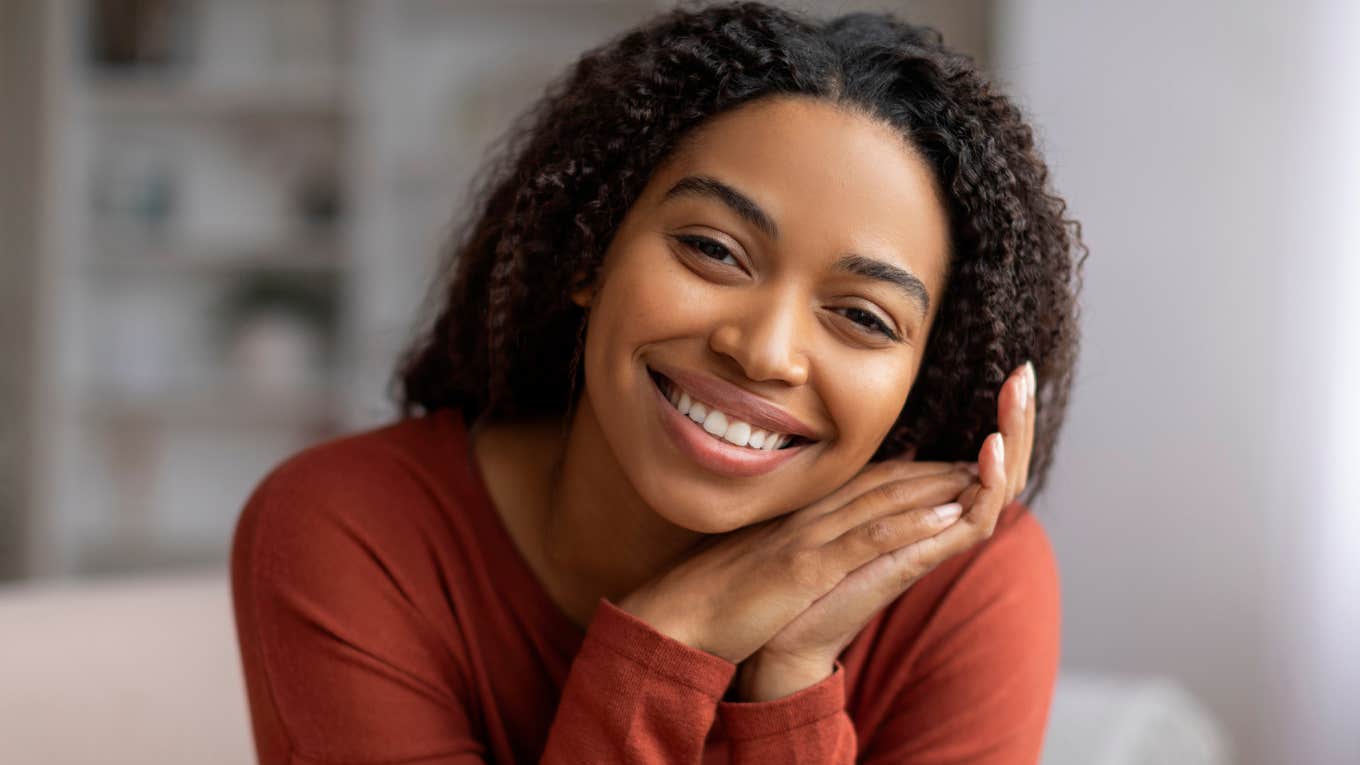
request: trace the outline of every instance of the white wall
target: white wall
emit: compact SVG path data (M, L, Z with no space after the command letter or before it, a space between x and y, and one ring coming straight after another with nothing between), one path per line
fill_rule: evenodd
M1354 485L1360 444L1360 313L1354 293L1360 286L1360 148L1360 62L1354 43L1360 31L1354 2L1314 0L1093 2L1002 0L995 66L1035 121L1059 191L1067 197L1093 252L1087 263L1083 358L1050 494L1038 502L1059 555L1064 587L1064 663L1070 667L1173 674L1201 697L1229 728L1239 763L1360 763L1360 734L1351 722L1360 706L1360 642L1356 603L1360 589L1360 494Z

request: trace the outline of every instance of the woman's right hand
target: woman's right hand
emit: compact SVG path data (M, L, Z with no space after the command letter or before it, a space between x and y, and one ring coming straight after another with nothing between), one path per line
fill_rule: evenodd
M941 519L932 508L956 501L976 480L976 463L920 462L897 458L871 464L835 491L805 508L704 541L684 560L619 601L616 605L672 638L737 664L747 658L848 574L881 555L936 534L954 521Z

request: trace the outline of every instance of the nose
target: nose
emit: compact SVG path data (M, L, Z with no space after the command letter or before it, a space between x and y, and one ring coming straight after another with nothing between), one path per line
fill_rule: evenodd
M807 381L810 369L808 355L801 349L806 337L800 325L806 309L793 294L769 300L751 299L749 292L740 308L727 314L709 336L710 349L733 359L752 381L780 380L792 385L804 385Z

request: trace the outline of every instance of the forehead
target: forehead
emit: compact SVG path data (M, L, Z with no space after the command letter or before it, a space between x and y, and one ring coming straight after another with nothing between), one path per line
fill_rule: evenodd
M745 192L777 223L781 246L822 252L828 258L849 251L894 262L914 272L938 295L948 255L948 218L930 167L900 133L881 122L824 101L807 98L781 97L754 102L713 118L692 134L668 164L659 170L651 191L659 197L678 179L691 175L713 176Z

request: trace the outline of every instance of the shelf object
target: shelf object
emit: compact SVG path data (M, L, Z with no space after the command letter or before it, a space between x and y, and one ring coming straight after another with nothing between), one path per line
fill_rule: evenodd
M267 470L298 449L344 431L347 392L343 383L352 368L353 256L350 162L354 138L351 21L358 0L59 0L43 6L51 26L49 124L59 125L48 151L52 197L49 209L44 353L38 378L46 394L35 527L28 543L30 577L103 574L224 561L236 518L249 492Z

